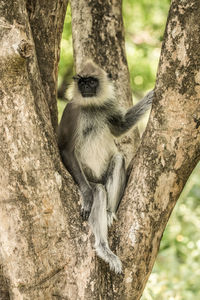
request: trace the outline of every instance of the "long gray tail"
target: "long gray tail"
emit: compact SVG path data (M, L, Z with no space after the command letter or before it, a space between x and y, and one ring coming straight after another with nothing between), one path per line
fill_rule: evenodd
M122 271L122 265L120 260L119 257L114 254L110 249L108 245L108 244L101 242L100 244L96 245L95 246L96 251L98 256L104 260L105 262L109 263L110 269L114 271L116 272L114 273L121 273Z
M106 262L109 263L110 269L115 271L115 273L121 273L122 271L122 265L120 259L110 250L107 239L107 195L104 186L100 184L97 184L94 191L94 200L92 208L89 219L89 223L93 232L95 236L95 247L97 255L101 258Z

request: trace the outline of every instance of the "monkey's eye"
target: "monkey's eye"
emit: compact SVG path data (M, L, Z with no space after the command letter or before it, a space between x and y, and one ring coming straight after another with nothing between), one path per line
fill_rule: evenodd
M95 85L95 81L93 80L90 81L91 86L94 86Z
M78 85L83 87L85 84L85 82L81 79L78 80Z
M97 86L97 79L93 78L95 79L91 78L89 81L91 87L93 87Z

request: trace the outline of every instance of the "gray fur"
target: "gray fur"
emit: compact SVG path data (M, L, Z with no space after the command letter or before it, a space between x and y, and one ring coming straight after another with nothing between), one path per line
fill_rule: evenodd
M94 189L94 200L93 204L89 218L89 223L93 232L95 236L95 248L98 255L100 257L108 263L109 263L110 269L115 271L115 273L121 273L122 269L122 267L120 259L110 250L107 239L107 217L106 213L107 205L107 196L106 191L104 186L100 184L96 184L95 188Z
M108 197L107 207L108 225L109 226L113 225L112 224L114 219L116 219L116 215L115 214L117 210L124 192L126 182L126 178L125 161L124 156L120 153L116 153L118 154L113 155L107 173L107 179L105 183L105 185Z
M123 155L118 152L114 138L127 132L142 116L151 106L153 95L153 90L138 103L127 111L121 108L116 100L113 85L106 72L100 68L91 61L87 61L82 70L77 76L68 91L68 96L71 100L65 109L58 130L58 144L63 162L71 174L78 185L83 198L81 215L85 219L89 219L89 223L95 236L95 248L98 255L104 260L109 263L111 269L118 273L122 271L121 263L118 257L110 250L107 239L107 227L111 225L116 216L115 215L124 192L126 180L126 173ZM80 78L88 78L91 77L98 79L98 87L93 96L87 97L82 97L77 80Z

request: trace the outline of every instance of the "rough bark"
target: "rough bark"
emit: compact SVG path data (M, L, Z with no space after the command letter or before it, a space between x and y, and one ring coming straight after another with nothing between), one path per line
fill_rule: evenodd
M1 265L0 266L0 300L8 300L10 299L9 295L8 286L6 279L4 275L3 269Z
M125 42L123 21L122 14L122 0L106 0L102 2L101 0L94 1L80 0L81 1L71 0L72 22L72 33L74 57L77 73L80 70L83 63L86 59L91 58L111 75L116 88L116 95L119 102L123 107L130 107L132 104L132 95L130 85L130 79L125 50ZM118 143L119 148L125 153L127 165L133 157L133 152L135 152L139 144L140 139L137 127L134 132L131 132L122 138Z
M57 99L57 78L58 66L60 50L60 43L63 26L68 0L58 0L54 1L38 0L27 0L27 8L29 15L29 19L33 37L35 46L42 83L44 87L44 91L45 97L49 107L51 116L51 121L55 131L57 127L58 122Z
M108 266L95 256L92 246L93 239L86 223L82 223L79 215L78 192L72 180L61 164L52 122L49 98L44 88L44 79L41 75L41 70L36 43L37 37L33 38L29 18L32 12L27 13L25 1L9 2L5 0L0 3L1 28L0 39L0 63L2 67L0 87L0 126L1 130L0 155L0 255L4 276L3 281L7 283L10 299L139 299L154 262L165 225L179 195L189 175L200 157L200 105L199 94L200 74L199 70L200 54L198 50L200 39L200 5L197 0L185 1L172 1L158 74L155 100L150 121L141 146L134 161L134 168L119 213L119 220L110 233L114 251L122 258L124 275L118 276L109 271ZM51 59L48 63L52 71L55 70ZM103 1L101 7L108 6ZM112 15L118 16L117 10ZM55 37L56 44L59 39ZM113 5L118 5L113 0ZM7 294L6 284L4 289Z
M56 143L56 139L51 122L50 112L46 95L38 66L35 48L26 8L26 2L22 0L17 2L1 1L0 8L1 21L0 50L1 77L0 88L1 101L0 106L1 149L0 154L0 206L0 242L1 260L4 276L7 280L11 299L53 299L53 295L59 288L59 284L54 285L54 280L61 274L68 259L68 254L73 252L67 224L71 224L63 205L73 198L76 191L71 190L72 184L71 179L66 177L66 173L62 168ZM67 205L75 216L77 213L72 204ZM69 279L66 286L70 285Z

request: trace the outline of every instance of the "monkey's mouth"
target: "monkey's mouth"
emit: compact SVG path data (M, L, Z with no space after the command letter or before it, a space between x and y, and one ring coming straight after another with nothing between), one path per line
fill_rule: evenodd
M82 96L86 98L87 97L92 97L96 95L93 93L82 93Z

